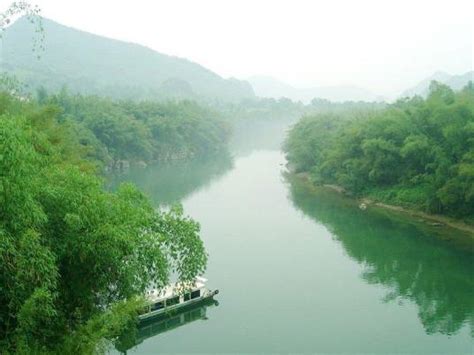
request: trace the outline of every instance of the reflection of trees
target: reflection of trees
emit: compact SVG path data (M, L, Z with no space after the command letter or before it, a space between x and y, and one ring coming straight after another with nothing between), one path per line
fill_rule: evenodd
M474 326L474 287L472 241L460 246L432 236L430 232L425 231L397 217L391 217L381 211L362 211L350 200L328 191L310 190L303 182L291 179L291 198L296 207L300 209L307 215L328 228L341 243L349 256L365 266L362 278L370 284L380 284L390 289L383 301L401 301L408 300L414 302L418 307L419 318L428 334L438 333L453 334L460 330L465 323L469 323L472 333Z
M121 352L125 353L130 349L140 344L145 340L195 321L207 319L206 313L208 307L218 306L218 302L212 299L208 299L196 305L190 306L182 311L175 312L171 315L158 317L141 324L138 326L131 323L127 330L126 328L115 342L115 348Z
M193 192L207 185L213 180L222 175L231 169L233 163L228 153L221 154L201 159L195 159L188 161L178 161L166 163L157 163L146 168L132 168L124 174L113 176L110 183L114 186L121 182L130 181L134 183L156 204L163 204L167 205L179 202Z

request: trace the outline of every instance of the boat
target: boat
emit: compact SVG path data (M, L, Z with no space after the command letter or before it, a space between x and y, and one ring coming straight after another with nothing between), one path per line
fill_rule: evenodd
M209 298L202 301L179 309L171 315L163 314L155 317L149 318L145 321L138 323L140 324L131 323L115 341L115 347L120 353L125 354L130 350L134 348L148 339L194 322L208 320L207 310L219 305L218 301L211 298Z
M153 289L148 291L146 295L147 303L146 307L139 316L139 320L142 322L161 315L173 312L204 301L212 298L220 292L217 290L209 290L206 286L207 279L197 276L193 283L187 287L184 292L181 285L177 284L171 284L161 290Z

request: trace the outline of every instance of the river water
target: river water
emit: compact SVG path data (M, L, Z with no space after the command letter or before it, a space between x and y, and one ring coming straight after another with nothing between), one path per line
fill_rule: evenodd
M206 274L210 287L219 289L218 304L203 305L179 318L149 326L119 348L131 354L170 353L316 352L385 353L471 353L473 348L474 310L474 291L472 243L452 232L433 227L426 228L421 224L387 212L370 209L363 211L352 201L332 192L312 188L298 179L285 177L285 158L277 144L245 144L245 138L231 154L205 161L155 166L134 170L117 177L116 181L134 181L157 205L181 202L186 213L200 222L202 230L201 234L209 254L209 262Z

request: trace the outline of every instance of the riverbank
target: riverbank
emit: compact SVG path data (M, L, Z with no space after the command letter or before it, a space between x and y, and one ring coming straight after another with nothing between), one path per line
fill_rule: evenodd
M415 219L419 222L421 222L432 227L440 227L444 226L456 229L466 233L474 240L474 225L471 225L459 220L454 219L446 216L431 214L425 212L409 209L401 206L388 204L383 202L374 200L366 197L355 197L348 191L346 191L342 186L328 184L321 185L319 187L334 191L350 198L357 202L361 208L377 208L397 213L400 213ZM292 175L306 182L314 187L316 187L310 179L308 173L301 173L295 174L289 173Z

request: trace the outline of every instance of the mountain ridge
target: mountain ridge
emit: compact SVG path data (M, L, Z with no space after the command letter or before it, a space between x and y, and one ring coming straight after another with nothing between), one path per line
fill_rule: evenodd
M456 91L462 89L469 81L473 81L474 77L474 71L469 71L465 73L452 75L443 71L437 71L427 78L424 79L414 86L410 88L405 90L401 95L401 97L411 97L417 95L424 97L428 96L429 90L429 86L432 81L437 81L447 85Z
M347 101L379 101L384 99L379 96L377 96L370 91L353 85L344 85L324 86L304 88L297 88L291 85L270 76L256 75L247 79L251 84L257 96L278 98L282 97L286 97L296 101L301 101L308 104L313 98L321 98L336 102Z
M49 90L57 91L64 85L76 92L91 94L103 94L109 96L123 98L150 98L156 96L165 98L182 97L171 92L169 85L161 86L168 80L189 84L184 98L203 98L207 100L238 101L242 99L256 97L250 83L232 78L226 79L201 65L184 58L164 54L139 44L101 36L60 24L44 17L43 24L46 36L45 41L46 50L41 55L41 60L36 60L31 52L31 40L33 29L25 18L20 18L7 28L2 43L2 69L17 75L19 79L33 87L44 86ZM189 89L193 90L191 95Z

